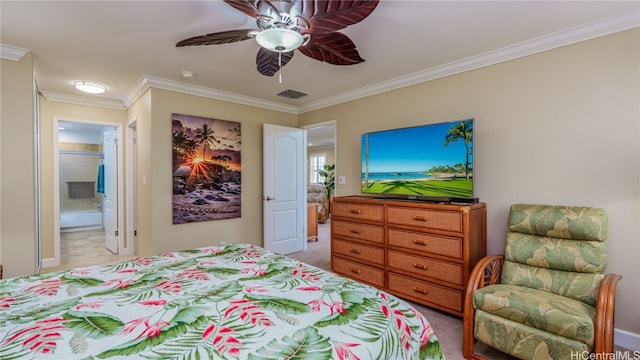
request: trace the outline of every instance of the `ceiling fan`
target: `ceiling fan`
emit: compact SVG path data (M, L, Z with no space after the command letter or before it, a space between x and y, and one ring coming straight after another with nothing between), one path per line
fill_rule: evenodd
M236 29L192 37L178 42L175 47L223 44L237 42L255 38L260 46L256 59L257 71L266 76L272 76L293 58L294 50L298 49L302 54L314 59L336 65L354 65L365 61L359 54L354 43L348 36L337 31L364 20L376 7L379 0L353 1L331 0L290 0L286 1L248 0L223 0L227 4L251 17L256 18L258 29Z

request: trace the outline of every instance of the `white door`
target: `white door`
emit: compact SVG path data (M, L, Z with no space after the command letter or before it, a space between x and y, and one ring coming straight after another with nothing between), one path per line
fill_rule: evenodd
M119 254L118 222L117 205L118 193L117 195L118 158L116 132L114 128L106 127L104 132L103 145L104 182L103 207L103 223L105 231L105 247L115 254Z
M263 169L264 173L263 184L263 227L264 247L268 250L284 255L305 250L307 229L306 216L306 130L266 124L263 127Z

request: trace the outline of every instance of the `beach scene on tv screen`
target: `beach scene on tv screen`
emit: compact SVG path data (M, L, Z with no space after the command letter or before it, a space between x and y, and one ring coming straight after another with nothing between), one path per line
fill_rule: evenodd
M473 119L459 121L426 125L408 128L366 133L362 135L362 172L361 176L362 192L371 194L461 197L473 197Z

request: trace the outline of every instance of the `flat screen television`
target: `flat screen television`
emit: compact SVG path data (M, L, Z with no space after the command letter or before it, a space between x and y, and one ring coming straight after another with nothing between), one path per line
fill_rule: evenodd
M366 194L374 194L386 198L400 198L437 201L472 200L474 195L473 158L474 141L473 132L473 119L462 120L424 125L412 127L365 133L361 137L361 193Z

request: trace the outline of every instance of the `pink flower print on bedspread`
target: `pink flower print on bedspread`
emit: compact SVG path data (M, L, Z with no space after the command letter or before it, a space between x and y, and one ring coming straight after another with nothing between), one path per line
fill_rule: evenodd
M132 333L135 331L140 331L135 339L138 339L142 337L151 338L157 336L161 333L163 327L170 325L167 321L159 321L155 323L151 323L148 317L143 317L141 318L137 318L127 322L125 328L121 332L121 334L127 334Z
M192 280L204 281L209 280L209 276L206 273L199 269L193 268L185 270L177 275L176 278L186 278Z
M292 275L295 277L299 277L305 280L316 281L320 280L319 279L317 275L310 271L306 270L304 264L300 263L302 264L298 264L298 268L294 268L292 271Z
M12 306L10 305L16 301L15 298L4 296L0 296L0 309L8 309Z
M63 325L66 320L57 316L56 318L44 319L37 321L35 325L30 326L15 333L4 342L3 341L2 346L7 346L15 342L20 341L22 342L21 346L28 349L34 353L49 354L53 353L57 346L57 341L62 339L61 330L68 330L66 326Z
M175 281L164 280L159 283L158 283L157 287L161 289L163 291L168 293L172 293L176 294L180 292L182 288L181 284L180 283Z
M338 355L339 360L360 360L360 358L352 352L349 348L352 347L359 346L359 344L351 343L337 342L335 346L335 350L337 355Z
M154 259L147 257L145 257L141 258L139 257L132 260L137 264L141 266L147 266L152 264L153 260Z
M81 310L85 308L92 309L97 309L103 306L101 302L90 302L88 303L79 304L74 307L78 310Z
M319 312L324 304L328 307L332 316L335 313L341 314L345 314L347 310L344 302L340 301L333 301L330 296L332 295L322 294L320 298L309 301L308 304L311 308L311 312ZM298 290L305 291L322 291L322 288L318 286L303 286L295 288ZM325 296L329 297L330 301L324 301Z
M431 324L426 322L426 319L419 314L415 309L411 309L412 312L418 316L416 316L420 321L422 325L422 330L420 336L421 342L421 346L419 347L423 348L428 345L429 342L431 338L431 335L434 334L434 331Z
M125 288L129 286L134 283L135 283L135 280L116 279L112 279L104 282L103 285L109 287L109 286L113 286L114 288L118 288L120 289Z
M243 344L233 335L235 331L228 327L215 326L217 324L210 324L204 331L202 337L205 340L213 336L212 344L219 354L224 354L225 352L233 356L238 356L240 352L238 347Z
M55 296L62 285L62 281L59 279L47 279L35 285L29 287L24 290L34 292L41 295L50 296Z
M241 252L241 253L249 258L260 258L261 256L261 254L254 248L256 247L252 245L247 248L248 249L243 249Z
M384 315L392 321L396 326L398 330L401 335L401 342L405 351L409 351L412 337L412 334L406 315L401 311L389 308L386 304L382 304L381 309Z
M250 300L246 299L241 299L237 300L231 300L229 308L224 312L223 318L228 318L232 314L237 311L239 311L239 317L242 321L251 323L253 325L259 325L267 327L272 325L271 320L267 317L262 308L254 303Z

